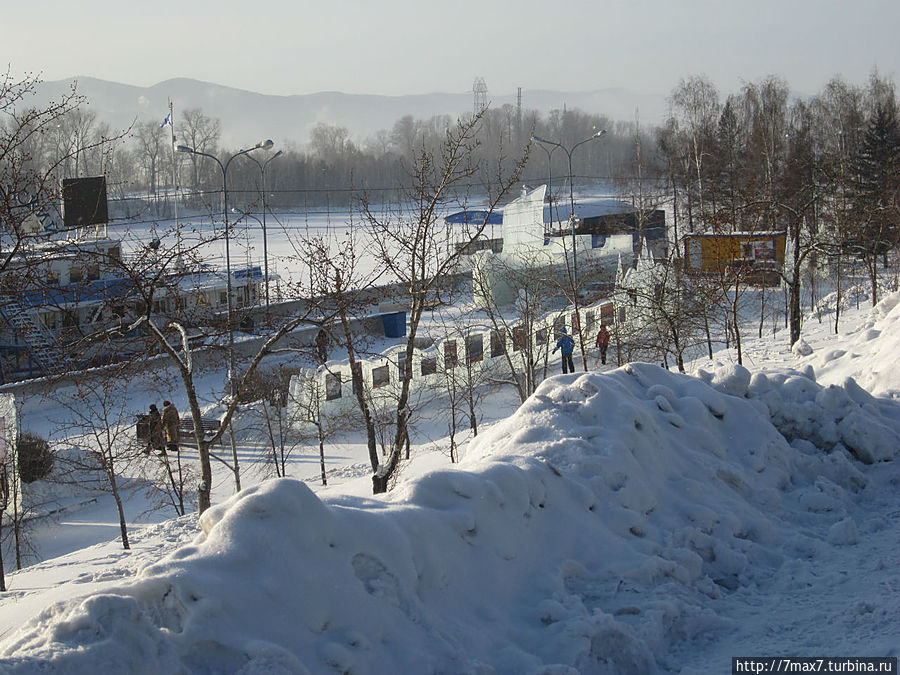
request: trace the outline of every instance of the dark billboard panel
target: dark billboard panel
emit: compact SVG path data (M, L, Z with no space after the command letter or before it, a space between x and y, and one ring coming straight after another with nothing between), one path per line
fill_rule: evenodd
M106 183L104 175L97 177L62 179L63 215L64 228L71 229L108 222L108 213Z

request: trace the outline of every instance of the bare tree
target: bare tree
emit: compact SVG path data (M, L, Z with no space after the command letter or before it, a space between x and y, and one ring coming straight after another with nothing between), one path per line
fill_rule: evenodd
M242 402L247 405L244 418L250 425L250 431L254 436L265 438L268 445L270 461L277 477L286 477L288 473L288 462L292 454L308 440L297 427L308 423L317 428L316 438L323 443L340 427L322 420L319 414L319 391L310 391L304 379L304 396L292 395L289 385L292 377L303 374L306 370L282 363L274 367L259 368L242 393ZM310 400L314 394L317 400ZM324 454L322 459L324 471ZM320 448L324 452L324 445Z
M123 378L113 376L106 378L87 378L74 387L55 391L48 398L65 410L66 421L60 423L58 431L66 438L65 443L77 445L79 450L65 454L70 471L60 479L76 481L81 487L86 485L109 493L113 497L117 511L123 548L130 549L122 491L129 487L129 480L124 477L122 472L141 453L133 442L130 432L132 414L128 407L127 387ZM93 475L99 476L100 480L91 479Z
M239 486L239 468L236 460L229 462L211 454L209 449L222 439L241 401L241 392L250 382L263 358L281 348L279 342L296 328L319 314L315 302L303 304L293 315L276 319L257 340L252 355L240 361L230 345L225 356L230 360L233 354L238 372L232 373L220 400L223 411L219 428L211 433L203 427L203 416L194 379L196 374L195 351L204 347L195 345L189 336L200 327L218 323L219 336L224 337L236 328L209 306L183 307L161 313L155 301L162 297L178 298L182 283L200 270L202 249L209 241L198 241L187 245L177 242L167 245L145 246L127 257L101 253L95 254L105 263L116 268L120 276L128 281L128 303L123 303L121 297L110 299L110 303L125 305L124 312L113 325L101 325L92 328L75 346L83 351L99 344L115 352L115 341L126 341L134 363L142 363L150 354L162 354L166 363L174 369L176 381L180 382L186 396L201 466L198 502L200 513L209 508L212 476L211 458L218 459L232 471ZM222 350L223 346L209 346L206 350Z
M378 271L370 272L362 271L358 252L357 229L351 221L345 237L338 242L331 242L321 237L309 238L302 243L303 256L309 263L310 289L321 301L335 325L334 334L338 343L346 349L353 391L366 433L369 460L374 473L379 465L377 416L371 405L364 386L360 358L365 355L366 345L360 343L360 337L353 329L354 318L373 300L373 288L378 278Z
M676 256L671 255L666 261L653 264L644 256L635 270L629 270L617 285L616 305L624 310L627 318L624 326L617 325L613 335L617 341L624 339L632 351L629 356L661 360L668 367L668 357L674 357L679 372L685 372L684 358L687 351L695 345L703 331L701 306L704 302L704 296L697 288L694 280L681 269Z
M453 232L443 221L444 209L453 204L465 203L472 179L483 178L482 169L472 158L477 144L476 136L481 116L476 115L447 130L440 152L431 152L423 147L417 154L411 170L411 184L402 203L392 208L381 208L365 196L362 201L363 213L370 236L371 251L381 266L410 293L406 347L406 361L411 363L422 315L442 293L450 291L445 282L452 277L466 244L476 240L485 230L488 219L476 226ZM374 493L386 492L388 482L400 459L401 451L408 442L410 416L409 399L411 369L405 370L396 407L395 433L387 460L379 465L373 477ZM493 176L494 190L489 192L485 200L490 214L518 179L523 162L517 162L511 174Z
M207 116L198 108L193 108L183 111L181 130L183 143L196 151L211 154L215 154L221 134L220 121ZM205 166L210 180L212 180L211 166L200 161L200 156L192 152L189 156L191 164L191 179L190 188L195 193L199 192L207 181L201 167Z
M517 254L515 258L478 254L473 264L473 293L480 308L486 315L492 327L490 350L493 356L502 357L507 368L494 370L490 374L495 384L510 384L514 386L521 402L525 402L543 378L540 366L546 360L548 344L534 341L535 327L538 320L549 311L553 300L555 286L551 279L549 261L537 252ZM511 299L500 289L512 289ZM512 376L508 381L504 376L507 372Z
M150 121L137 124L133 136L136 146L136 155L145 177L148 195L156 202L159 198L159 179L161 172L160 164L163 160L161 149L161 140L162 132L158 123Z
M327 485L326 456L325 451L326 444L333 436L350 427L356 420L343 417L336 417L323 414L321 404L327 396L318 373L307 371L300 375L299 388L293 391L290 409L294 411L289 422L289 429L300 444L311 440L318 446L320 475L322 485Z

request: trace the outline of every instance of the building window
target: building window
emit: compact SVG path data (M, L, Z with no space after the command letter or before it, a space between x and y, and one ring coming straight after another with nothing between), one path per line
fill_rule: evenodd
M83 271L80 266L74 266L69 269L69 283L76 283L82 281Z
M449 370L458 366L458 357L456 340L446 340L444 343L444 364L445 370Z
M86 266L85 271L86 276L87 280L91 281L98 280L100 277L99 265L94 264Z
M342 397L342 380L340 372L336 373L326 373L325 378L325 388L326 400L334 400Z
M77 310L64 309L66 310L62 310L62 326L65 328L71 328L79 326L79 316Z
M388 365L373 368L372 375L373 387L377 388L389 385L390 383L390 371Z
M435 374L437 371L437 362L436 358L432 357L422 358L420 369L422 377Z
M527 348L527 335L524 324L513 327L512 333L513 351L515 352Z
M613 304L606 304L601 307L601 321L604 323L609 324L613 323L615 315L615 308ZM620 313L620 314L624 312L624 307Z
M470 364L483 361L484 351L483 336L479 334L477 335L469 335L466 339L466 352L467 362Z
M51 331L56 331L58 324L58 314L55 312L41 312L40 317L41 321L45 328Z
M490 356L493 358L506 354L506 347L504 335L500 330L493 330L491 333L491 349Z

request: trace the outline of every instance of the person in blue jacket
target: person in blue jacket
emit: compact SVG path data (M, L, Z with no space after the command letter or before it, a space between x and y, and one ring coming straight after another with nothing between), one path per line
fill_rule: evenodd
M575 342L572 336L568 335L565 328L560 329L561 336L557 341L552 353L560 349L562 357L562 370L563 374L574 373L575 369L572 355L575 347Z

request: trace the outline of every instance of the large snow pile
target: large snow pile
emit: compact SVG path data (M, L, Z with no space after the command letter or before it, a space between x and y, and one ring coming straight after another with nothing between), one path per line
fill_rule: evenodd
M852 378L867 391L876 396L900 398L900 369L898 359L900 352L900 292L895 292L885 297L870 311L868 319L853 329L852 333L830 348L820 349L811 353L801 362L813 367L817 381L823 384L841 384L848 378Z
M816 382L812 368L808 366L801 372L791 369L752 374L742 366L732 365L711 372L699 369L696 375L717 389L736 396L743 396L766 405L761 410L769 415L770 420L786 439L801 448L848 451L863 462L869 463L894 459L900 447L900 420L896 418L897 405L894 401L874 397L860 387L853 378L848 377L841 386L834 385L822 386Z
M744 589L789 588L815 576L806 566L830 547L850 547L860 531L883 526L860 520L855 505L868 481L850 452L880 460L900 424L897 404L872 406L853 389L823 388L797 374L754 380L740 367L710 375L709 383L642 363L610 371L549 379L515 414L478 437L460 465L402 483L384 500L345 497L322 503L302 482L278 479L247 490L201 516L203 534L191 545L144 569L134 583L88 598L51 607L2 644L4 672L104 672L287 673L320 672L393 673L463 672L476 673L650 673L683 667L691 650L736 629L723 607ZM881 620L869 635L864 654L898 653L897 624ZM835 420L835 429L817 437L816 424L802 425L800 411Z

